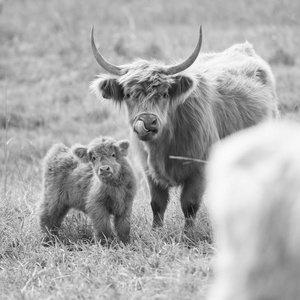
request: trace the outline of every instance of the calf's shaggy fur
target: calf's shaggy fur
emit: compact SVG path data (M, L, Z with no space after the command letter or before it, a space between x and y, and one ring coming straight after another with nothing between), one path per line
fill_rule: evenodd
M44 160L43 181L43 200L41 205L40 220L40 226L44 232L57 235L57 231L69 209L74 208L88 214L91 220L95 233L95 237L97 241L105 242L113 237L113 232L111 227L110 216L114 214L114 221L116 233L122 242L127 243L130 241L130 220L132 209L132 205L136 192L136 180L132 169L126 157L128 152L129 142L125 140L117 142L113 139L108 137L100 137L95 139L87 146L75 144L71 149L62 144L56 144L49 151Z
M208 167L208 203L216 228L216 239L218 246L218 250L216 282L213 286L209 300L245 300L268 299L276 300L289 299L300 299L300 168L300 126L292 123L275 124L271 123L260 126L235 135L220 143L215 147L211 156L211 163Z

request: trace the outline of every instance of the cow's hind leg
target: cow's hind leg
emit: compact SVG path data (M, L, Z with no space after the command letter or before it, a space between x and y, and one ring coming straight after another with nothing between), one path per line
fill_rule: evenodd
M204 190L204 182L202 174L193 174L185 183L182 190L181 199L181 205L183 213L185 218L185 222L184 231L187 232L194 227L194 222L196 215L201 203Z
M154 228L161 227L163 224L164 216L166 208L168 203L169 197L169 189L156 184L150 177L148 177L148 181L150 190L151 198L151 204L153 215L153 223L152 227Z

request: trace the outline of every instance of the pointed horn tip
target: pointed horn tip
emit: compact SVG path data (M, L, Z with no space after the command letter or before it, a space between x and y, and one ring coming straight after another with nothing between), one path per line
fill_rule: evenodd
M200 25L199 34L199 35L201 38L202 41L202 25Z
M197 58L201 49L202 43L202 25L200 25L199 32L199 36L197 44L192 54L183 62L175 66L172 66L167 69L166 69L165 73L169 75L173 75L175 74L183 71L191 66Z
M101 67L110 73L118 76L122 75L123 70L119 67L112 64L105 60L101 54L98 50L95 43L93 34L94 32L94 26L92 26L91 29L91 41L92 51L97 62Z
M94 32L94 25L92 25L91 28L90 33L90 37L93 38Z

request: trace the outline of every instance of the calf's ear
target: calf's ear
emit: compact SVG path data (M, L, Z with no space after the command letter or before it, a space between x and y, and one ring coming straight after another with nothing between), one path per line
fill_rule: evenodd
M107 78L99 77L91 83L90 87L92 91L93 92L99 97L102 95L103 98L107 99L111 99L120 104L124 97L124 94L123 87L118 83L116 78Z
M84 163L88 163L89 161L88 148L84 146L79 144L76 144L72 146L72 153Z
M119 153L120 152L122 156L127 156L128 154L129 145L130 145L128 140L122 140L118 142L117 141L116 145L119 149Z
M192 90L193 85L193 81L190 77L177 75L179 76L177 76L174 77L174 82L169 89L169 92L170 98L177 98Z

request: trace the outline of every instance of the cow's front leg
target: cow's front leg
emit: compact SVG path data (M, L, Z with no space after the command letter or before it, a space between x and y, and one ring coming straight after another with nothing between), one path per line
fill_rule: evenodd
M194 227L194 222L198 210L202 201L202 197L204 192L204 181L202 172L199 171L188 179L184 184L182 191L181 198L181 205L183 213L185 218L185 222L184 231L187 232Z
M169 189L161 186L155 183L149 175L148 177L148 181L150 190L151 198L151 204L153 215L153 223L152 227L154 228L163 226L163 223L165 211L168 203L169 197Z

